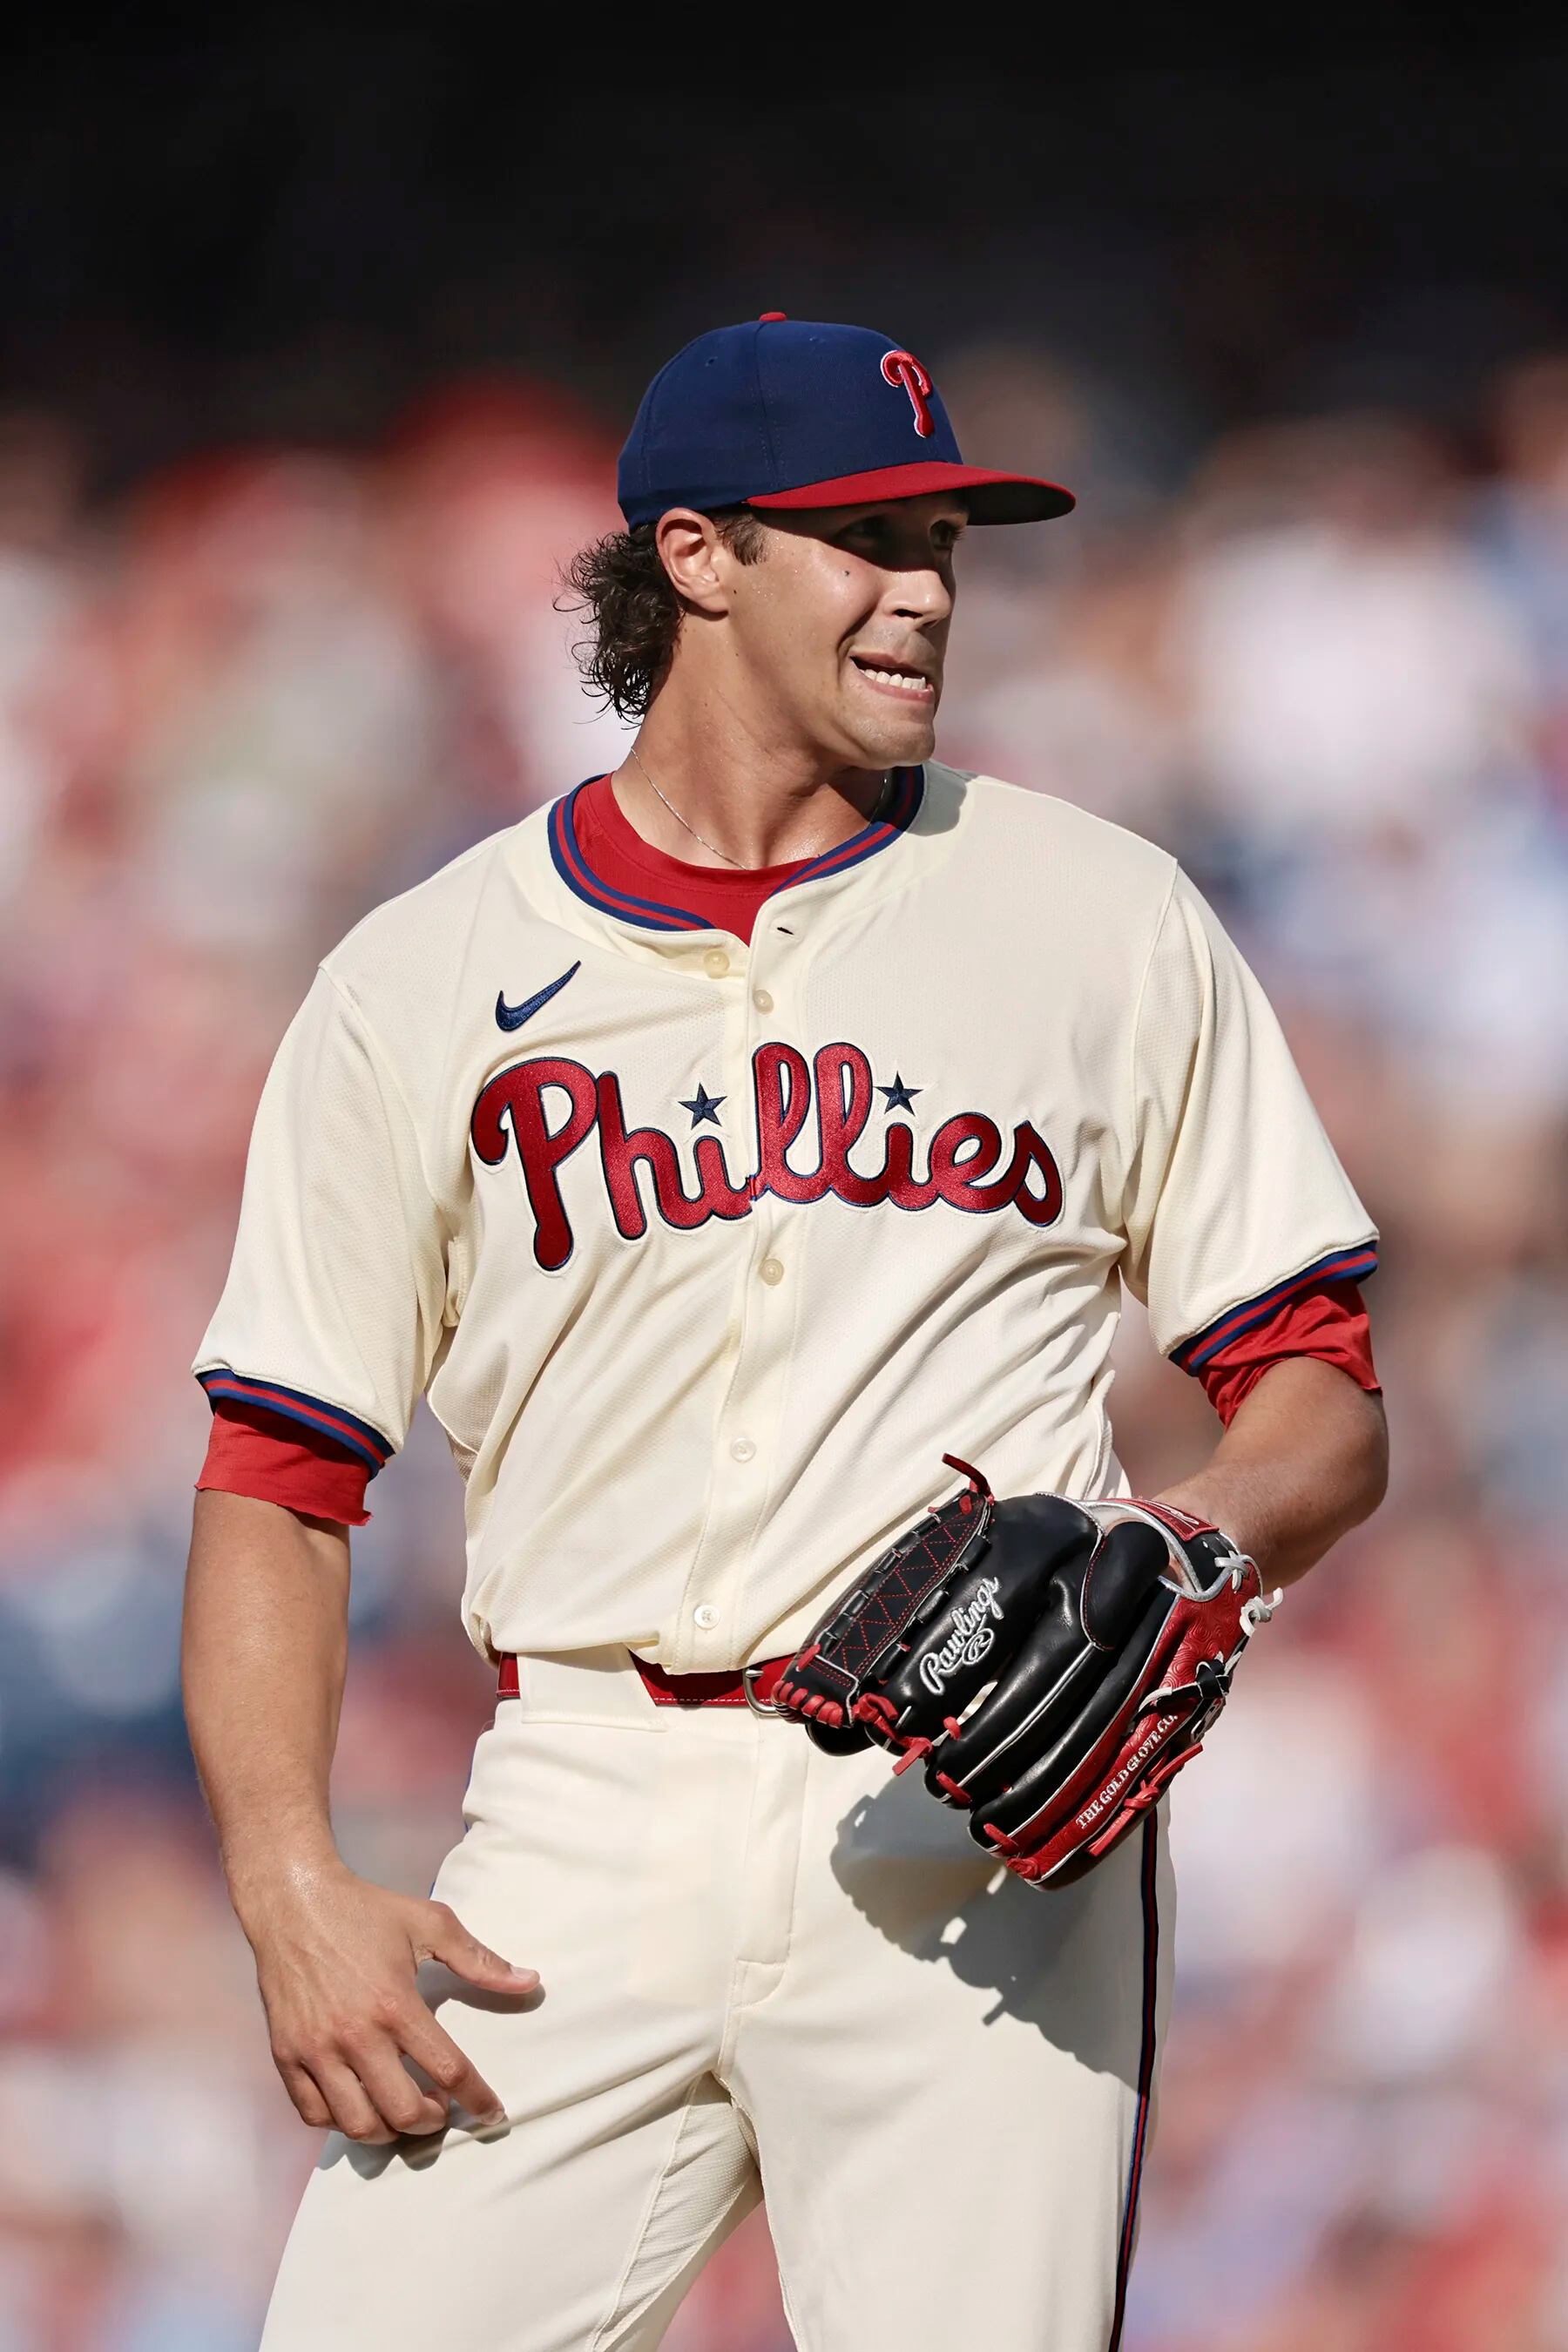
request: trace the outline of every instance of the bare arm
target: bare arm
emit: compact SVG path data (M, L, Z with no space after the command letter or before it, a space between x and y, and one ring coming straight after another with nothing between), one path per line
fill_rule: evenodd
M346 1528L247 1497L205 1489L197 1493L185 1598L183 1665L187 1721L200 1777L215 1822L232 1901L253 1950L276 2063L300 2114L311 2125L335 2124L355 2140L378 2141L446 2126L448 2096L480 2122L500 2120L500 2103L420 1999L415 1976L419 1960L432 1957L486 1990L525 1995L538 1985L535 1971L514 1969L468 1934L447 1906L391 1893L355 1876L339 1857L331 1828L328 1790L346 1668L350 1539ZM447 2095L425 2095L403 2063L406 2055Z
M202 1782L213 1813L232 1897L242 1916L252 1897L282 1871L308 1872L337 1862L329 1815L328 1780L337 1734L346 1664L350 1551L347 1528L239 1496L205 1489L196 1494L185 1599L184 1663L187 1720Z
M1339 1538L1374 1511L1387 1487L1388 1434L1381 1397L1369 1393L1334 1366L1305 1357L1273 1365L1249 1391L1204 1469L1165 1490L1160 1499L1210 1519L1256 1559L1265 1585L1288 1585L1303 1576Z

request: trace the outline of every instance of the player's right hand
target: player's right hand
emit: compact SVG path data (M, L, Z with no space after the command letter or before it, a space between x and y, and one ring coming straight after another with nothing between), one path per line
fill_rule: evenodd
M290 1872L247 1917L276 2065L301 2118L313 2126L333 2126L363 2144L384 2144L402 2135L432 2133L448 2126L450 2107L460 2108L477 2129L504 2121L502 2102L435 2018L417 1989L418 1963L434 1958L470 1984L490 1993L526 1997L539 1987L536 1970L513 1967L470 1935L447 1905L392 1893L359 1877L341 1864ZM410 2060L435 2088L428 2092L407 2070Z

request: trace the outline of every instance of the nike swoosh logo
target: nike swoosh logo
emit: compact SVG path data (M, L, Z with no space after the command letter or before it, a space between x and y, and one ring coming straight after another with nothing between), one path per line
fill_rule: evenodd
M507 1005L503 991L498 993L495 1010L496 1024L502 1031L512 1032L521 1027L566 985L580 969L580 959L558 978L515 1005Z

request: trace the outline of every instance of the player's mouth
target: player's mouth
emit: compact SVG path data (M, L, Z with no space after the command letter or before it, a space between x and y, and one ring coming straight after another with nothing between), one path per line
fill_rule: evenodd
M934 679L922 669L900 663L889 656L868 654L852 654L849 660L873 690L915 706L931 704L937 696Z

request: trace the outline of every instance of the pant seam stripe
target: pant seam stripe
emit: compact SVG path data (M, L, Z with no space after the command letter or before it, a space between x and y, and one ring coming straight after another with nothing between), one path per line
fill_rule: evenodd
M591 2339L589 2352L601 2352L607 2332L622 2315L626 2293L638 2256L648 2234L661 2195L668 2183L697 2097L700 2077L689 2088L679 2110L668 2153L653 2179L606 2314Z
M1158 1813L1151 1812L1143 1826L1141 1881L1144 1929L1142 2023L1136 2116L1118 2252L1114 2308L1108 2352L1119 2352L1123 2328L1132 2247L1136 2233L1140 2184L1146 2147L1155 2053L1159 1947L1159 1925L1157 1894Z

